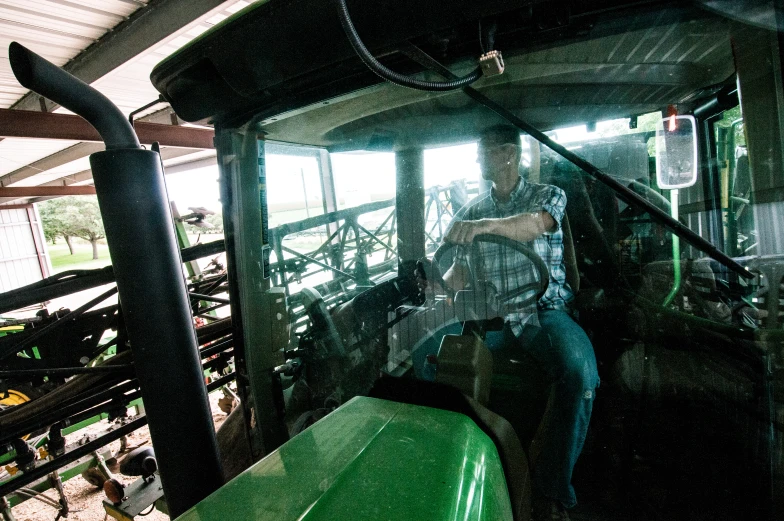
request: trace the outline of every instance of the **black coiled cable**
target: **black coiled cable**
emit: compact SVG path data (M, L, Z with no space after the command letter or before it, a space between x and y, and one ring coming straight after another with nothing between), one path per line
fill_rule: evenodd
M383 65L370 53L361 40L352 22L348 12L345 0L335 0L337 6L342 27L355 51L368 68L383 79L400 86L427 91L446 91L460 89L478 80L482 75L482 70L479 66L473 71L465 76L451 81L439 82L419 80L393 71Z

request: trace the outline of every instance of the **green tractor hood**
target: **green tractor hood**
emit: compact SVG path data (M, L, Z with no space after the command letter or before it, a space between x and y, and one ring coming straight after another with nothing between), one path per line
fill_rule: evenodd
M280 521L355 520L512 520L512 510L500 459L494 444L469 417L452 412L358 396L248 469L178 518L182 521L270 520Z

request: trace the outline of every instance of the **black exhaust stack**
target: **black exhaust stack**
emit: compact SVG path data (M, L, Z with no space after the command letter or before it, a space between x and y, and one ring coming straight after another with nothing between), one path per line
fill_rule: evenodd
M97 129L108 150L90 155L92 171L131 347L170 515L174 519L221 486L223 477L190 308L159 155L141 148L132 126L116 106L101 93L17 43L13 41L8 48L12 70L22 85L83 117Z

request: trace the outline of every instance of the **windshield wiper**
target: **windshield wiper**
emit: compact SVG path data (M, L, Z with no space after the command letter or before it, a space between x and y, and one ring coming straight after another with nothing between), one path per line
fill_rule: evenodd
M746 279L753 279L755 276L745 268L705 239L640 195L594 165L566 148L508 110L471 87L461 89L471 98L500 116L576 166L614 190L620 199L630 205L641 208L648 212L654 220L688 242L696 248ZM448 79L455 79L455 75L436 60L410 42L406 42L398 50L418 63Z

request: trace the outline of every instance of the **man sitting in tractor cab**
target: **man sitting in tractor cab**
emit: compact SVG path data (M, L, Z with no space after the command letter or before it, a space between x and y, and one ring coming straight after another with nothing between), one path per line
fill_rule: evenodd
M565 510L577 504L571 481L573 468L583 446L591 414L595 388L599 382L594 352L588 337L571 316L570 304L575 297L567 281L564 260L564 233L561 225L565 215L566 195L559 187L527 182L518 174L522 151L519 131L513 126L497 125L482 131L478 147L478 160L484 180L492 182L492 189L470 202L457 213L444 240L460 246L452 265L442 278L453 291L463 289L471 279L467 247L478 236L485 234L497 235L522 243L532 242L533 251L544 261L550 279L546 291L535 304L536 311L511 307L504 314L504 350L518 350L530 356L551 382L551 400L544 440L533 472L534 519L569 519ZM530 282L528 266L522 266L520 256L488 253L488 249L478 248L482 259L472 258L473 266L482 265L485 279L509 295Z

